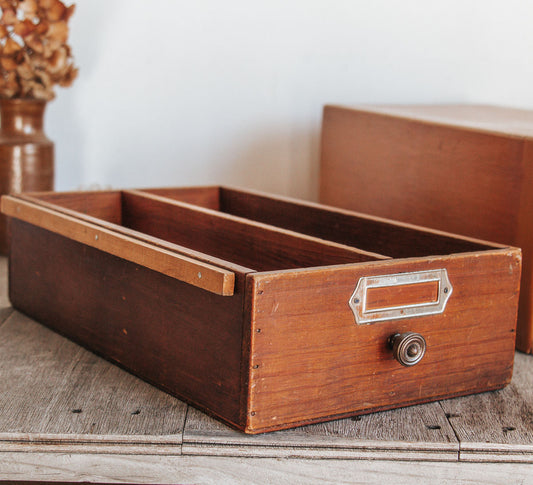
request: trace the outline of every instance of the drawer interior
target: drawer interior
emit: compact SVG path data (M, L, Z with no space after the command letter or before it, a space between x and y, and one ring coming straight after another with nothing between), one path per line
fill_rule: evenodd
M200 190L193 197L193 191L184 191L184 201L154 196L141 191L78 192L74 193L48 193L26 197L44 203L49 207L63 212L141 239L147 236L157 238L158 244L163 247L168 243L178 245L206 255L236 264L252 271L271 271L304 267L314 267L385 259L389 257L333 241L329 241L307 234L301 234L290 229L269 225L262 222L217 210L218 191ZM200 194L201 204L190 204Z
M205 187L203 188L171 188L149 189L144 192L202 206L209 209L260 222L319 238L368 251L372 251L395 258L432 256L468 252L498 248L502 246L453 235L384 219L316 204L290 200L286 198L269 196L251 192L221 187Z

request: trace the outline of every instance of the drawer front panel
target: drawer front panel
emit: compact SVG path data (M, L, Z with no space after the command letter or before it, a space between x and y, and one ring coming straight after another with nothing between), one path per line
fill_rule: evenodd
M497 250L479 254L469 254L374 263L342 268L247 276L254 282L248 420L250 432L282 428L319 420L321 416L346 416L503 387L510 380L512 373L520 268L520 250ZM358 325L348 303L353 296L354 290L361 278L417 272L430 272L445 268L454 291L442 313L379 321L369 325ZM425 355L415 366L405 366L396 360L390 345L391 337L411 333L421 335L427 345Z

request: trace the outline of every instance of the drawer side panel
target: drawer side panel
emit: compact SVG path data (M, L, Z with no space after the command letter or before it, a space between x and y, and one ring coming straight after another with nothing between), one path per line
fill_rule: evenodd
M220 296L178 281L162 274L12 218L12 241L9 272L10 299L15 308L162 389L234 425L239 426L239 407L243 298L243 289L230 297Z

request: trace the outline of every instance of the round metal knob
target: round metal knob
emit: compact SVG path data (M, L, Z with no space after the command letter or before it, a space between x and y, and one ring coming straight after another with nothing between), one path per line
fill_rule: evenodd
M426 341L420 334L412 332L407 332L402 334L395 334L390 338L390 342L394 357L399 363L405 366L412 366L418 363L422 359L425 354L426 348Z

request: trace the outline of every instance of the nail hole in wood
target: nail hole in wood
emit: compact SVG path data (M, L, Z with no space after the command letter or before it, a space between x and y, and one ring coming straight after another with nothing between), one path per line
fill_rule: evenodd
M131 411L131 415L139 415L141 412L142 411L138 409L132 412Z
M256 415L255 411L253 411L249 414L251 414L251 416L255 416Z
M259 368L259 365L257 364L256 363L253 367L253 369L255 369Z
M456 418L460 417L460 414L446 413L446 418Z
M81 409L72 409L71 412L75 414L79 414L83 412L82 411Z
M440 430L441 428L441 426L437 425L426 425L427 429L434 430Z
M507 426L505 427L503 427L502 430L505 434L506 433L512 431L513 431L517 428L509 426Z

